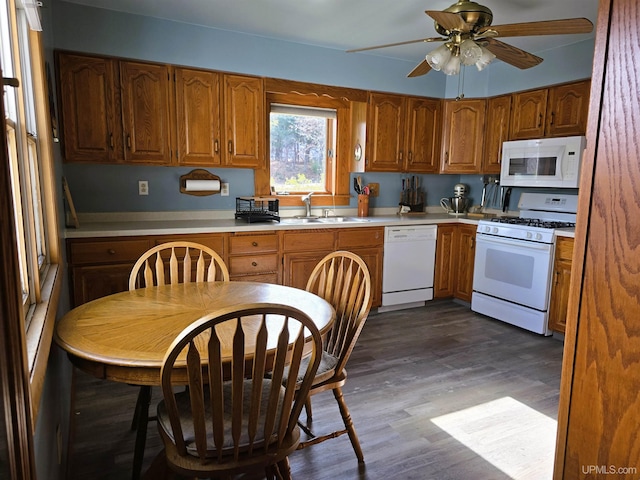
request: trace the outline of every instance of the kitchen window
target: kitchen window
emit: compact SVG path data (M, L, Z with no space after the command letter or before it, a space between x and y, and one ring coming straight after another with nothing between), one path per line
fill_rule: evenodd
M276 104L271 104L270 115L270 176L271 188L278 193L327 193L332 191L332 168L335 149L335 132L337 115L335 109Z
M21 0L6 0L0 7L0 65L4 79L3 97L6 149L2 154L8 178L3 177L4 200L8 208L13 207L13 222L1 224L5 238L12 238L15 244L3 249L5 265L15 265L5 257L15 255L19 280L18 293L20 306L18 318L4 318L3 321L18 322L25 332L23 345L13 345L20 359L27 358L28 366L21 366L18 361L14 367L22 372L28 368L31 390L31 415L35 422L48 357L61 283L60 257L56 208L58 204L54 180L52 126L49 114L48 94L40 34L32 29L33 15L28 19Z
M350 200L349 175L351 157L350 153L350 102L344 98L337 98L332 94L325 94L321 91L302 91L297 83L293 82L290 93L278 93L267 90L267 109L270 128L266 131L269 148L269 160L263 169L255 170L255 195L265 195L276 194L280 201L280 206L302 206L301 196L314 191L313 205L348 205ZM286 89L282 83L278 83L278 89Z

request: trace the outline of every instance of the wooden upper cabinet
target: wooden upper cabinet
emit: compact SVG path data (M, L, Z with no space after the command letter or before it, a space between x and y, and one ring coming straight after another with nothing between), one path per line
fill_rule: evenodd
M512 94L513 105L512 109L510 138L513 140L530 139L549 137L585 135L590 91L590 80L580 82L570 83L548 88Z
M427 173L437 173L439 168L438 161L440 157L442 118L442 101L435 99L408 98L407 107L406 150L404 165L404 171Z
M118 63L114 60L75 54L59 53L57 57L62 133L65 160L71 162L115 162L123 159L122 134L118 88Z
M511 140L543 138L544 134L545 122L547 105L548 89L542 89L540 90L530 91L513 94L512 98L513 104L513 113L511 117Z
M403 167L403 138L406 120L405 107L405 96L376 93L370 93L367 111L366 156L366 171L393 172L401 172Z
M366 170L384 172L410 172L433 173L438 172L442 118L442 100L377 93L370 93L367 112Z
M591 81L587 81L557 86L549 89L548 108L546 131L546 136L556 137L563 136L584 135L586 131L586 125L587 123Z
M511 104L512 100L511 95L504 95L488 99L487 104L486 126L485 130L483 162L482 167L482 172L486 174L499 174L501 169L502 146L503 142L509 140L511 108Z
M483 149L486 99L468 99L466 100L446 100L444 104L443 127L443 141L441 165L440 172L445 173L480 173Z
M225 149L224 164L228 166L250 168L259 168L264 166L265 158L264 140L266 136L265 127L265 99L263 82L262 78L233 75L224 75L223 86L224 101Z
M175 68L175 89L178 164L209 166L221 164L221 146L222 142L220 116L221 112L220 97L220 76L217 72L180 68Z
M124 61L120 65L120 70L122 90L122 113L123 121L125 161L130 163L161 164L171 164L172 129L171 112L170 67L166 65Z

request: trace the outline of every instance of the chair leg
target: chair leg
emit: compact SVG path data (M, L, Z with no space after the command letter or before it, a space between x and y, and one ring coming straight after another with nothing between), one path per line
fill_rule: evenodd
M149 418L149 407L151 399L151 386L142 386L139 393L134 416L134 422L136 429L136 436L132 476L132 480L138 480L140 477L144 455L147 431L147 426Z
M359 463L364 463L364 456L351 418L350 413L343 396L342 389L339 387L335 387L333 391L334 396L338 404L341 415L346 429Z
M305 403L305 409L308 421L312 419L312 413L311 396L309 395L306 400Z

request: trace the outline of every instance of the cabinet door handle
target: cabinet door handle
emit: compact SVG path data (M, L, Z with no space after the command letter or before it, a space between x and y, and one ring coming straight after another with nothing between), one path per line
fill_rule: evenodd
M403 153L401 150L399 153L399 160L402 161L403 161Z
M252 246L257 247L258 245L258 243L254 241L252 242Z
M113 249L108 249L108 251L107 251L109 255L115 255L116 253L117 252Z
M412 160L412 151L409 151L408 154L408 159L410 163Z
M218 153L219 151L219 142L218 140L214 140L214 153Z
M445 163L449 163L449 156L448 151L445 151Z
M253 267L256 267L258 265L257 262L253 261L252 264Z
M471 237L470 240L470 248L472 251L475 247L475 237Z
M558 285L559 281L560 272L557 270L553 273L555 273L555 283L556 287Z
M543 116L542 113L540 113L539 118L538 128L539 127L541 127L542 123Z
M109 144L111 149L113 150L114 148L114 142L113 135L111 132L109 135Z
M550 125L554 125L554 122L555 112L551 112L551 114Z
M129 135L127 135L127 148L130 149L131 149L131 136Z
M233 148L233 144L231 140L229 140L228 143L228 152L231 153L232 153Z

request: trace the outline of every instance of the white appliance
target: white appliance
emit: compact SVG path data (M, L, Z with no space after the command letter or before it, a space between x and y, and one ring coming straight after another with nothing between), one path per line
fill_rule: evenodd
M577 195L534 193L522 193L518 206L520 213L519 217L501 217L479 221L476 237L476 247L471 310L543 335L551 335L548 325L548 315L555 244L555 229L575 227L577 208Z
M420 306L424 306L425 302L433 299L433 289L437 225L416 225L411 226L385 227L385 234L383 264L382 299L382 306L378 308L379 312L389 311Z
M501 186L510 187L543 187L566 188L578 188L581 162L583 151L586 145L586 140L584 136L574 136L570 137L548 138L532 140L507 141L503 143L500 182Z

